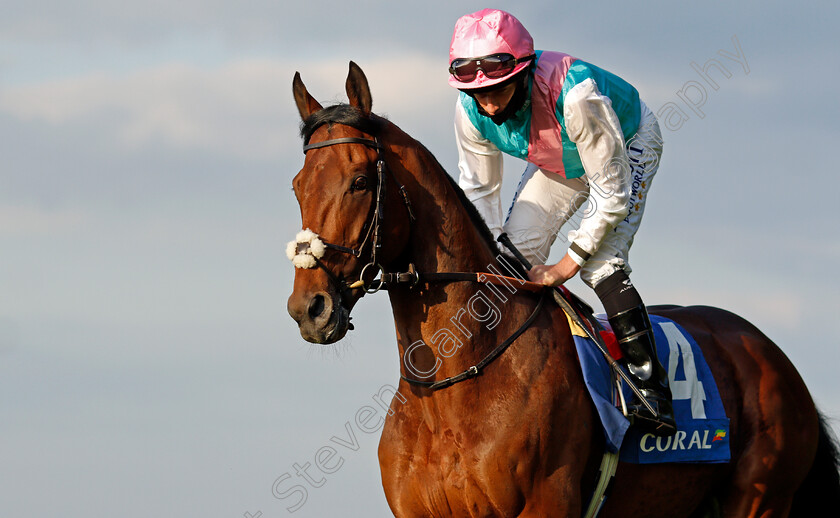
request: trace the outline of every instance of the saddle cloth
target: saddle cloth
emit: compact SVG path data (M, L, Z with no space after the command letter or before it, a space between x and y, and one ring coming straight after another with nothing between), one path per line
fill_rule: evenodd
M725 463L730 461L729 425L714 378L695 340L682 327L668 319L651 314L659 360L668 372L670 385L673 395L673 406L678 430L673 437L659 437L633 429L620 409L617 386L610 368L599 349L571 319L569 321L587 387L598 411L605 435L607 450L618 453L621 461L638 464L659 463ZM627 402L632 402L634 397L629 388L622 383L622 391ZM604 336L606 342L614 341L614 337Z

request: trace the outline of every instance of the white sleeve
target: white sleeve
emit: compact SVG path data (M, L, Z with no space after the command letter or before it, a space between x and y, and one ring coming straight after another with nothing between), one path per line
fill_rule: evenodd
M494 237L498 237L502 232L503 225L500 193L503 171L503 159L501 151L491 142L483 137L468 118L459 98L456 103L455 120L455 132L459 158L458 165L460 174L459 184L468 198L476 207L488 226Z
M607 234L611 231L627 216L630 191L630 166L626 155L624 139L619 120L612 107L611 100L600 93L594 80L588 79L573 87L564 98L564 115L568 136L577 146L580 157L590 188L590 198L593 208L584 218L579 228L569 233L569 239L572 244L569 255L581 266L588 258L587 254L594 254ZM575 247L583 252L583 256L575 252Z

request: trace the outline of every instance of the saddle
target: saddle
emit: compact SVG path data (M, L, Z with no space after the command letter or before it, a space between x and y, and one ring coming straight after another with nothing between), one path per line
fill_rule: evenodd
M568 302L568 307L561 306L568 311L569 307L573 310L575 314L589 329L592 333L596 333L602 340L606 348L613 360L617 361L623 359L623 354L620 348L615 334L612 330L604 315L596 315L592 307L587 304L584 300L564 286L554 288Z

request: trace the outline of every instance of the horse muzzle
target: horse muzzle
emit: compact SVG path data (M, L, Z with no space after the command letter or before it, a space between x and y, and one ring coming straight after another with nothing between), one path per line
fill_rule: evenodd
M298 324L302 338L311 343L326 345L334 343L342 339L351 327L349 310L341 302L340 297L335 297L325 292L317 292L309 296L297 296L293 294L289 299L287 306L290 315Z

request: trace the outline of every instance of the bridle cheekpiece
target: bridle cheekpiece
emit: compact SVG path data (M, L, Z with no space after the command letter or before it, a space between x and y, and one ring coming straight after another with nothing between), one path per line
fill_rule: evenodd
M344 137L303 145L304 155L310 150L342 144L361 144L377 150L377 189L371 219L366 226L368 230L362 243L357 249L324 241L316 234L308 229L299 232L295 241L291 241L287 246L287 255L296 268L313 268L321 265L333 278L334 276L320 261L326 248L349 254L360 259L370 240L372 244L369 261L361 270L359 280L347 286L347 288L363 288L366 293L375 293L383 287L381 276L385 274L384 267L376 260L382 246L381 226L384 220L384 206L386 189L385 182L387 169L382 154L382 147L377 138ZM406 190L392 175L392 179L398 186L409 213L410 221L415 219ZM380 278L372 280L369 285L364 281L365 275L371 269L379 272Z

